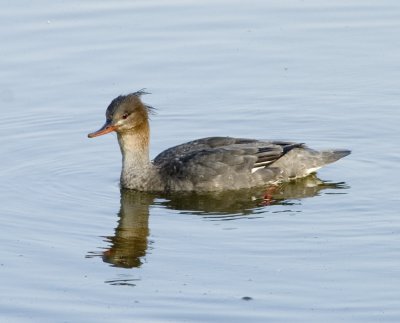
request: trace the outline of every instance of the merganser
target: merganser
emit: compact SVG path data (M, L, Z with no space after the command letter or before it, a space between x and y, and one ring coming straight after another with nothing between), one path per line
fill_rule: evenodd
M242 189L267 185L307 176L327 164L332 163L350 154L350 150L341 150L335 149L319 151L308 148L304 143L225 137L208 137L188 142L168 149L159 154L152 162L149 157L149 142L150 136L149 115L154 109L143 103L140 97L147 92L142 90L126 95L122 95L112 100L106 111L106 123L97 131L91 133L87 136L91 138L116 131L122 155L122 168L120 180L122 187L135 190L156 192L189 191L205 192Z

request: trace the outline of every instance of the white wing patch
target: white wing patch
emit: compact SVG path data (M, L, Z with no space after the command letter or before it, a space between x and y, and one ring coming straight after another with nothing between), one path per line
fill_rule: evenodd
M322 167L313 167L315 168L311 168L307 169L306 174L308 175L312 173L317 171L317 170L321 168Z
M252 174L258 170L266 167L264 166L259 166L261 167L256 167L252 168L251 172Z

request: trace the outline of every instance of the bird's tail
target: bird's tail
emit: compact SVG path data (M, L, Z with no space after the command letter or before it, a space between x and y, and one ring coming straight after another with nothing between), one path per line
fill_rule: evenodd
M321 151L321 166L332 163L350 154L351 152L350 150L342 149L336 149L334 150L327 150Z

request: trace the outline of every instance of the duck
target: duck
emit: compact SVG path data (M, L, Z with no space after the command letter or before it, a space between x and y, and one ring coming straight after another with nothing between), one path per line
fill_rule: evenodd
M263 187L308 176L324 166L334 162L350 154L351 150L345 149L313 150L303 143L297 142L274 140L264 140L229 137L207 137L187 142L165 150L151 160L149 154L150 134L149 115L154 112L154 108L144 103L141 97L148 92L141 90L125 95L121 95L112 100L106 110L106 123L98 130L88 134L89 139L113 132L116 132L122 156L122 167L120 179L121 188L151 192L208 192L247 189L257 187Z

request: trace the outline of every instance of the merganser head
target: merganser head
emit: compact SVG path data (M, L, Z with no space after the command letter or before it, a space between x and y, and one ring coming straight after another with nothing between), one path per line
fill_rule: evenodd
M139 127L148 121L148 114L153 108L144 104L140 98L142 94L148 94L142 90L126 95L122 95L112 100L106 111L106 123L98 130L89 134L88 137L91 138L106 134L115 131L121 134L125 132L133 132Z

